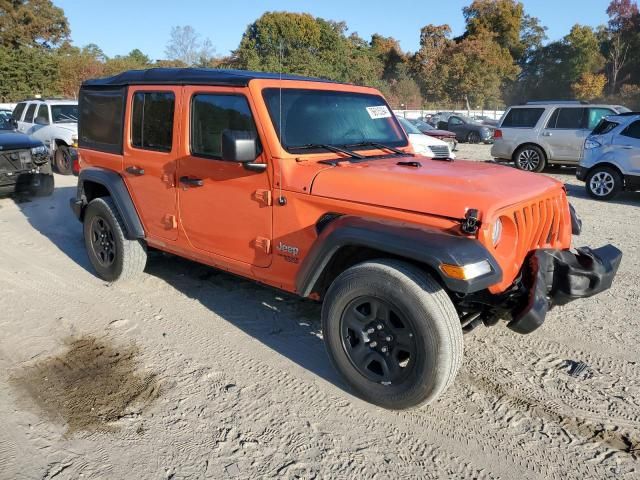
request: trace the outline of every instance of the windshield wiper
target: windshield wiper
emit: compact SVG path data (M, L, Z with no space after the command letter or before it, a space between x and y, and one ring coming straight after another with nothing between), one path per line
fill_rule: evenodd
M375 147L379 149L386 149L396 154L406 156L414 156L413 154L405 152L397 148L386 145L376 142L362 142L360 143L344 145L350 147L356 147L371 146Z
M336 153L341 153L349 156L356 159L362 159L366 158L366 157L350 150L326 144L305 144L307 145L289 147L290 149L301 150L316 149L321 148Z

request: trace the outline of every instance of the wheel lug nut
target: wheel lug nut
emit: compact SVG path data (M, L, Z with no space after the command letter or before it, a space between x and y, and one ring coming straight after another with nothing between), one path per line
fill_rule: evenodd
M378 330L382 330L383 329L383 325L382 324L378 324L377 327Z
M369 328L367 331L368 334L370 334L374 333L375 330L373 328Z
M385 340L388 342L389 342L393 339L392 338L391 336L387 336L386 338L385 336Z
M388 349L386 346L383 346L381 349L382 352L385 353L389 350Z
M373 341L371 342L369 343L371 344L369 344L371 348L375 348L377 346L377 342Z

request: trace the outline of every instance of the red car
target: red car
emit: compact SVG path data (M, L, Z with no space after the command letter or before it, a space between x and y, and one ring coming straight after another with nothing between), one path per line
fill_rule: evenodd
M450 131L437 129L431 125L419 119L407 119L414 125L424 134L437 138L450 144L452 151L456 149L457 144L456 135L455 133Z

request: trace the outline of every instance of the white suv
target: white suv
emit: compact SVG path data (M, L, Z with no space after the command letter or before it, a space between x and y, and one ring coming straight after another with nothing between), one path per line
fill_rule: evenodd
M523 170L541 172L547 164L577 165L582 155L584 142L589 134L604 116L631 111L625 106L588 104L576 101L547 101L545 102L529 102L523 105L510 107L504 114L494 135L494 143L491 150L491 155L499 160L513 161L516 167Z
M74 100L34 99L18 103L13 112L13 117L17 123L19 131L43 142L52 153L52 162L60 174L71 174L73 169L73 163L77 155L77 141L78 103Z

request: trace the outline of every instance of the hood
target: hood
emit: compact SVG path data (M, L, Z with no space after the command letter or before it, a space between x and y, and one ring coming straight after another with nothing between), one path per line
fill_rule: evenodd
M0 152L5 151L31 148L43 145L44 144L40 141L28 136L28 135L11 130L0 130Z
M437 129L434 129L430 130L424 130L423 133L427 135L439 137L455 137L456 135L455 133L450 131Z
M448 144L441 140L437 138L433 137L423 134L408 134L409 139L411 144L415 146L417 145L424 146L448 146Z
M341 163L335 167L320 171L314 179L310 194L342 200L458 219L462 219L468 209L478 209L482 219L492 217L496 211L514 204L562 189L562 183L548 177L518 170L507 166L471 161L439 161L417 156L416 157L381 159L358 163ZM399 161L415 161L421 163L421 167L399 166Z

